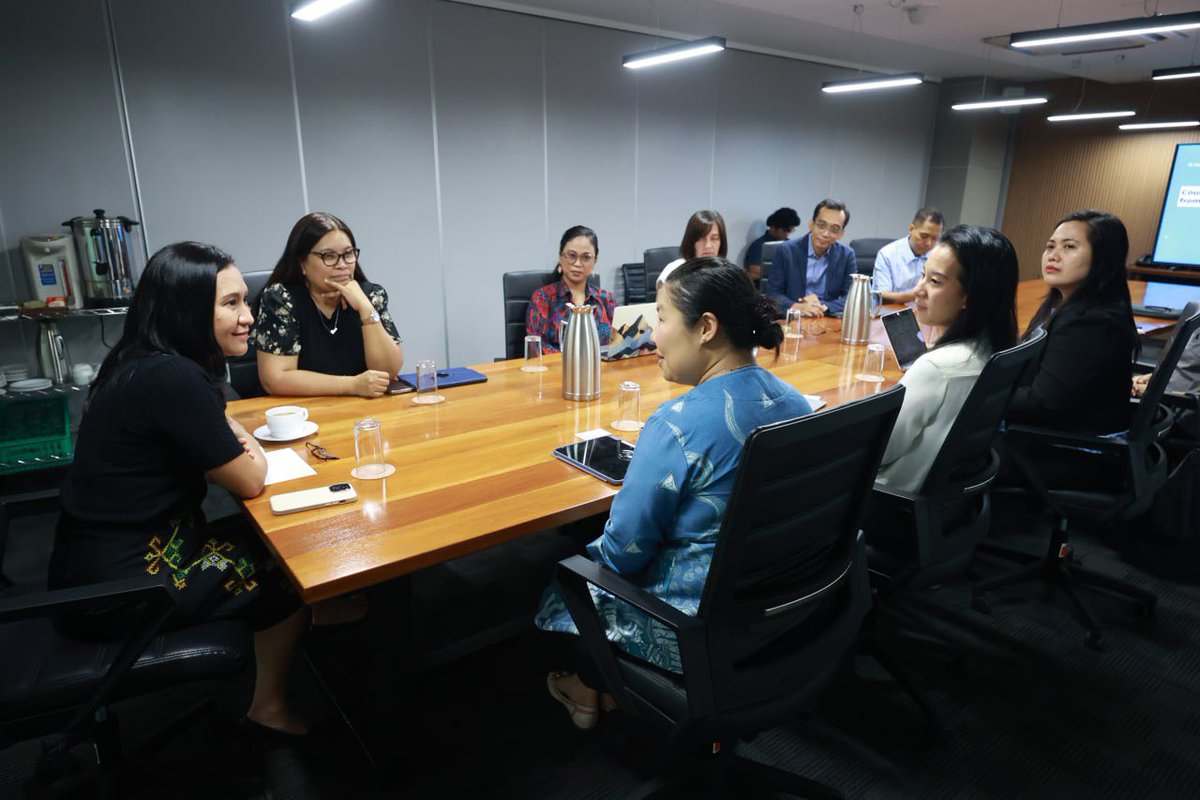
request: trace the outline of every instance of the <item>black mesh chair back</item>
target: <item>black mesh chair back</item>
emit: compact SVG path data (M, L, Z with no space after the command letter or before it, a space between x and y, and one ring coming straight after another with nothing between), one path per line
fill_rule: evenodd
M1128 438L1133 443L1144 446L1152 439L1156 439L1162 427L1159 423L1164 413L1162 406L1163 396L1184 350L1200 326L1200 303L1191 302L1184 310L1178 320L1172 338L1152 376L1142 397L1138 403L1132 418Z
M1039 328L1029 340L991 356L976 380L934 461L919 493L923 500L921 512L928 519L917 525L918 568L922 570L937 569L938 573L932 580L939 581L966 568L978 543L987 532L987 524L971 525L975 521L989 517L987 490L999 471L999 458L993 447L1007 405L1022 373L1028 365L1039 360L1046 343L1046 332Z
M506 344L505 353L507 359L523 357L527 310L533 294L538 288L554 282L558 279L556 273L543 270L505 272L502 278ZM599 274L593 273L588 280L588 286L596 288L600 286Z
M787 243L787 240L764 242L762 247L761 260L762 280L766 280L770 267L774 260L777 251L779 247Z
M227 359L230 385L240 398L245 399L264 396L266 393L259 380L257 364L257 351L251 338L247 354ZM259 296L265 287L271 273L268 269L242 273L248 289L248 302L252 308L256 305Z
M855 252L856 262L856 271L861 274L873 275L875 259L879 250L894 240L886 238L863 238L850 241L848 246Z
M624 293L622 304L627 305L642 303L647 301L647 292L645 278L645 265L641 262L622 264L621 269Z
M870 604L859 523L903 398L902 385L873 396L820 413L760 428L749 436L720 531L698 613L707 628L712 713L719 714L770 701L795 701L794 693L830 674L855 638Z
M658 277L668 263L680 258L680 252L678 246L669 246L646 249L644 253L644 278L646 302L654 299L656 284Z

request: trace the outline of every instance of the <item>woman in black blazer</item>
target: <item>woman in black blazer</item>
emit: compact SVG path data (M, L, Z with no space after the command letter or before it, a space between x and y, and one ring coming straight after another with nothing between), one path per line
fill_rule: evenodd
M1039 326L1046 328L1048 337L1041 361L1015 392L1006 415L1008 422L1090 433L1108 433L1127 429L1129 422L1129 388L1138 345L1125 269L1128 247L1127 231L1119 218L1103 212L1082 209L1062 219L1045 246L1042 257L1042 277L1051 290L1025 332L1026 338Z

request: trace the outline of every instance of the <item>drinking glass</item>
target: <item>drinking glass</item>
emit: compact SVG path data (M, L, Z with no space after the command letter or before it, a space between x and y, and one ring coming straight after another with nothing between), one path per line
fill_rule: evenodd
M800 309L793 308L789 308L786 313L785 330L785 338L790 339L797 339L802 338L803 332L804 318Z
M524 337L525 353L525 362L521 369L524 372L546 372L548 368L542 364L542 343L540 335L528 335Z
M355 478L367 480L380 479L394 472L394 468L384 462L383 443L380 422L372 418L365 418L355 421L354 432L356 467L350 472Z
M884 344L873 343L868 345L863 362L862 371L854 376L859 380L876 383L882 382L884 378L883 371L885 352Z
M413 399L414 404L430 405L440 403L445 400L444 396L438 394L436 362L432 360L425 360L416 362L416 393Z
M618 410L617 419L613 421L611 427L616 430L625 431L635 431L640 430L643 424L640 418L640 385L632 380L620 383L617 404Z

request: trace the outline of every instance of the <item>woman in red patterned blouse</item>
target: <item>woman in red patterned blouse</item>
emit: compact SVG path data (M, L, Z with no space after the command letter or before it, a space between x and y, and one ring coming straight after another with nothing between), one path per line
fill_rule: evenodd
M584 226L575 226L564 232L560 242L559 259L554 272L558 280L539 288L533 295L526 315L526 332L530 335L540 335L545 352L559 352L561 348L559 337L559 326L568 316L567 304L579 305L586 304L591 305L596 319L600 342L604 346L610 341L612 319L615 307L615 299L612 293L602 288L588 286L588 280L594 270L598 253L598 241L595 232Z

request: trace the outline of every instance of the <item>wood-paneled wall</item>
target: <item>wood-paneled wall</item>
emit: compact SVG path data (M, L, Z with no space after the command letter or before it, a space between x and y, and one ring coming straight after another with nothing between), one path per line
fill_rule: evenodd
M1108 86L1090 83L1084 89L1076 79L1030 85L1030 94L1047 93L1051 101L1037 110L1023 111L1019 120L1004 213L1003 231L1013 242L1019 256L1022 279L1040 276L1040 251L1056 220L1079 208L1094 208L1114 213L1125 222L1130 236L1130 262L1152 249L1176 144L1200 142L1200 128L1143 132L1122 132L1117 127L1118 122L1200 117L1200 80ZM1078 112L1127 109L1138 110L1138 118L1050 124L1044 117L1056 113L1070 113L1078 102Z

